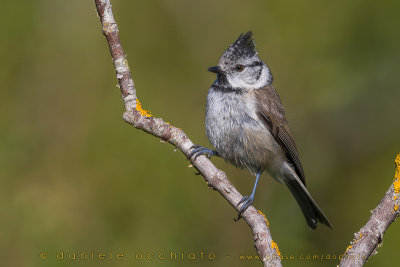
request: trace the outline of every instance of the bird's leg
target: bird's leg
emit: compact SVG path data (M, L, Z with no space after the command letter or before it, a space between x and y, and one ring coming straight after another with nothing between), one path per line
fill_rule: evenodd
M241 199L237 205L239 206L242 202L243 203L239 210L239 213L237 218L235 218L235 221L239 220L241 217L241 216L249 206L253 203L257 186L261 173L261 171L258 171L256 177L256 179L254 185L253 190L250 196L245 196Z
M191 149L193 149L189 154L187 157L189 159L194 156L194 159L192 160L196 160L198 156L203 155L210 159L213 156L219 156L218 152L198 145L195 145L190 148Z

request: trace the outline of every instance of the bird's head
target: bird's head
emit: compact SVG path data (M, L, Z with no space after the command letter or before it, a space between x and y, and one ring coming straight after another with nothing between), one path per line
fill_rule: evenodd
M272 75L267 65L258 57L253 38L253 33L250 31L245 34L241 34L237 40L223 53L217 66L208 69L209 71L219 74L215 83L219 86L226 88L245 90L259 89L272 82Z

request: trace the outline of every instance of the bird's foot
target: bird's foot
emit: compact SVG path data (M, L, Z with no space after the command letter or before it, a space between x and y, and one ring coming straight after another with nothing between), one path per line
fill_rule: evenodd
M245 196L241 199L237 205L239 206L242 202L243 203L239 210L238 217L233 220L238 221L242 216L242 215L253 202L254 200L254 196L252 195L248 196Z
M196 145L195 145L190 148L191 149L193 149L189 154L187 157L189 159L194 156L194 159L192 160L196 160L198 156L203 155L210 159L213 156L219 156L218 152L207 148L202 146Z

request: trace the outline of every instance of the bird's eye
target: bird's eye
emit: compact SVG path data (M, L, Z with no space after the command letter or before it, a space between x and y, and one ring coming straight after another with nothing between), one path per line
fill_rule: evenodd
M240 72L244 70L244 66L242 65L236 65L235 68L236 71Z

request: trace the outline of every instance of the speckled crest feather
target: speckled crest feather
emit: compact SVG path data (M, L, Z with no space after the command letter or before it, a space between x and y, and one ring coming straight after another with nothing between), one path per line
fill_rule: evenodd
M252 31L248 31L248 32L244 34L242 33L234 43L227 49L226 54L227 58L231 60L236 59L242 57L249 57L253 56L257 54L257 52L255 48L255 44L253 39L253 35Z

